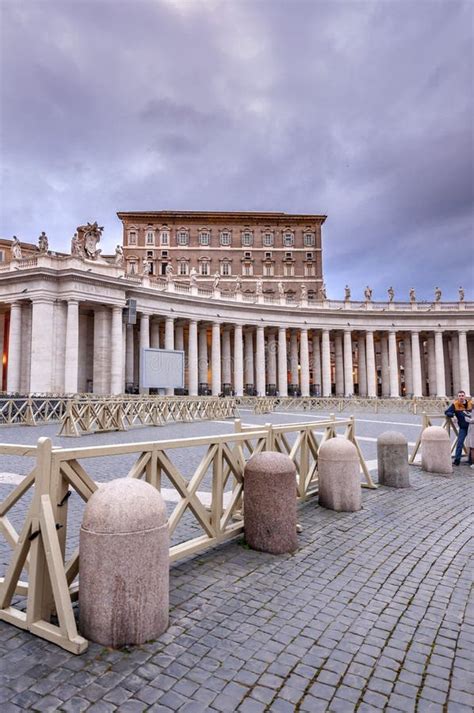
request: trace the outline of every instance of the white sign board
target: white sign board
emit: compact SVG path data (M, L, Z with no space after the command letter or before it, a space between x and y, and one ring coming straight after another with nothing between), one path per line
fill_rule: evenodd
M141 374L140 385L144 388L184 388L184 351L149 348L145 348L141 350Z

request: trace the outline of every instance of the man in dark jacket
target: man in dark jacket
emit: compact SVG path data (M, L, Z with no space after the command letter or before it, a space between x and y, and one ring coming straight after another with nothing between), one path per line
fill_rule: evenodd
M456 417L458 424L459 431L455 454L454 461L454 465L459 465L461 460L463 444L466 438L469 424L466 420L464 412L472 410L472 402L466 397L466 393L463 391L458 391L458 397L449 407L445 412L445 415L449 417Z

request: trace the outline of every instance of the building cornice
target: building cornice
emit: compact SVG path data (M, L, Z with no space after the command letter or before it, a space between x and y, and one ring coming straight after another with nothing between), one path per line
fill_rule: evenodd
M253 220L273 222L277 221L282 222L316 221L323 225L328 215L318 214L290 214L283 212L259 212L237 211L137 211L121 211L116 213L120 220L149 219L153 222L159 219L163 222L170 220L188 219L215 220L231 220L241 222L245 220Z

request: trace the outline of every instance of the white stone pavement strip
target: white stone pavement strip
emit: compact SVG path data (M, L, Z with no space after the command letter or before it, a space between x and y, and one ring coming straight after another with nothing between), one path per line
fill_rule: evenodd
M420 423L416 422L383 420L371 419L367 419L356 416L356 422L393 425L414 427L420 429ZM318 421L326 419L323 415L315 416L307 413L283 411L284 412L273 411L272 414L286 416L291 415L299 418L304 421L306 419L312 419ZM254 412L250 409L244 409L240 408L239 411L242 412L246 411L250 413ZM335 420L345 420L343 417L339 417ZM218 422L223 423L223 421L215 421Z

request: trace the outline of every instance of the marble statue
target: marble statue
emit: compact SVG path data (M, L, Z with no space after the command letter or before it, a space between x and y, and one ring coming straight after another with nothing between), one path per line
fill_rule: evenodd
M327 290L326 285L324 282L321 288L321 298L322 300L326 300L327 298Z
M278 292L280 297L284 297L285 296L285 292L284 285L282 281L279 281L278 284Z
M142 262L142 275L147 277L150 273L151 269L150 264L147 257L143 257Z
M71 255L82 258L84 256L82 248L79 241L78 233L76 232L71 240Z
M124 262L124 256L123 249L121 245L117 245L115 251L115 256L114 261L117 266L123 266Z
M18 260L22 258L22 252L20 242L16 236L14 235L12 240L11 249L11 256L13 260Z
M307 290L306 285L302 284L300 287L301 298L302 300L306 300L307 298Z
M435 300L436 302L440 302L442 294L441 288L437 287L435 289Z
M416 296L415 289L413 288L411 288L409 292L409 301L412 303L416 302Z
M463 287L459 287L458 294L459 292L459 300L460 302L464 302L465 298L465 292Z
M394 287L390 286L387 292L388 292L389 302L393 302L394 300L395 293L393 288Z
M256 281L256 293L257 295L261 295L263 292L263 282L261 278L259 277Z
M41 234L38 239L38 244L39 252L43 254L47 254L49 247L47 234L43 231L42 230Z
M220 275L218 271L216 271L214 275L213 282L213 290L214 290L218 289L220 281Z
M196 286L197 284L197 271L195 267L193 266L190 271L190 283L192 287Z
M346 284L345 289L345 298L344 296L345 301L349 301L351 298L351 291L350 287Z
M236 276L235 283L235 291L236 293L240 293L242 288L242 281L240 276Z
M174 277L173 272L173 268L171 264L169 262L166 267L166 280L168 283L173 281Z
M366 286L364 293L365 300L368 302L372 301L372 297L373 291L369 286Z

